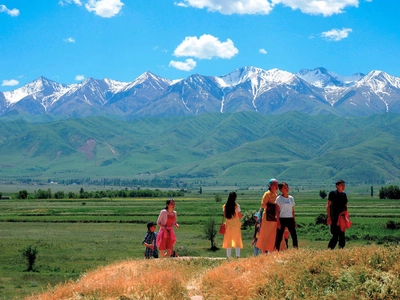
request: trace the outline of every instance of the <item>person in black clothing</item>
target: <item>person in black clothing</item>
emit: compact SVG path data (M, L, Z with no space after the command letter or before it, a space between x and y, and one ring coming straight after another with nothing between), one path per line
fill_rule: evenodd
M339 248L345 248L345 232L341 230L339 224L338 225L339 214L347 210L347 205L348 201L346 193L344 192L345 188L345 182L342 180L338 180L336 183L336 191L332 191L329 193L327 207L327 224L330 225L330 231L332 236L329 242L328 247L330 249L334 249L339 240Z

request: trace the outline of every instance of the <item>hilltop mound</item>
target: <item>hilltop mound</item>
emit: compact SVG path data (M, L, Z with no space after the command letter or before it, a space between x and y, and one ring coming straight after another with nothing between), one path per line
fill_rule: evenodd
M307 249L286 251L257 257L227 260L222 260L203 258L187 258L156 260L135 260L119 262L84 274L79 280L64 283L45 293L33 296L27 299L118 299L122 300L135 299L277 299L400 299L400 247L388 247L369 246L333 251L326 250L320 251Z

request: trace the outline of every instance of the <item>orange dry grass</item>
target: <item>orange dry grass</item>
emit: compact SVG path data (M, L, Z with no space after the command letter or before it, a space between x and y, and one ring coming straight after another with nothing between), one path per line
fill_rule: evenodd
M84 275L78 281L61 284L48 292L28 298L45 300L52 299L166 299L172 300L181 299L189 299L190 296L201 295L204 300L243 299L305 299L309 300L332 299L400 299L400 247L365 246L333 251L329 250L320 251L307 249L287 251L243 259L218 261L214 260L190 258L126 261L100 268Z
M215 268L204 275L201 287L204 299L318 299L400 299L400 247L385 247L369 246L335 251L291 250L252 258L235 260Z
M80 279L75 282L71 281L67 283L58 285L51 291L38 295L26 299L39 299L43 300L58 299L158 299L184 299L187 292L186 283L183 277L185 274L184 266L177 265L168 259L163 260L143 260L119 262L108 266L102 267L96 270L83 275Z

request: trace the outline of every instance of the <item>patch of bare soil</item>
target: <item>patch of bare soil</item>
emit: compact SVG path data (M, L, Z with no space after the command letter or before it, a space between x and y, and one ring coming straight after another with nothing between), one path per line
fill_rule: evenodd
M88 139L82 146L77 149L77 150L86 154L87 156L87 160L92 160L94 157L94 150L96 145L96 141L93 139Z

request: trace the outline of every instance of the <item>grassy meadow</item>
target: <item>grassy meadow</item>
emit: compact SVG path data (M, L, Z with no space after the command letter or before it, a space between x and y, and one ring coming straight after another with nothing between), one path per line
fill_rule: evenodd
M26 296L44 291L61 283L79 279L84 274L99 268L126 262L146 268L143 258L144 247L140 244L147 230L146 223L157 219L159 212L165 205L165 199L157 198L136 198L112 199L46 200L0 200L0 299L22 299ZM184 266L198 267L201 272L212 272L211 270L224 264L225 250L209 251L211 244L204 236L203 227L210 218L214 218L219 225L221 219L222 207L227 195L226 190L203 189L203 194L189 193L183 197L175 199L180 228L176 230L177 239L176 250L181 257L195 257L201 262L187 261L178 263ZM347 232L347 249L362 249L365 245L376 244L379 248L398 244L400 240L400 229L388 229L386 224L390 221L400 225L400 200L383 200L356 191L348 193L350 216L354 226ZM314 253L324 253L330 236L327 225L317 225L315 221L317 216L325 213L326 200L321 199L317 191L294 191L290 192L295 197L299 242L299 248ZM252 190L237 190L239 203L243 213L258 210L263 192L260 188ZM27 265L20 251L28 245L36 246L38 253L33 272L26 272ZM253 250L251 244L253 228L242 231L245 246L242 252L242 258L248 258L250 263L259 264L251 257ZM205 278L202 284L205 292L210 293L209 282ZM222 196L223 202L217 203L214 198L216 192ZM217 234L216 241L218 246L222 245L222 236ZM82 299L104 299L93 295ZM147 295L145 299L156 299L155 293L153 298ZM288 255L297 256L292 251L288 251ZM223 299L214 296L205 299ZM237 269L242 264L239 259ZM216 258L209 261L203 258Z

